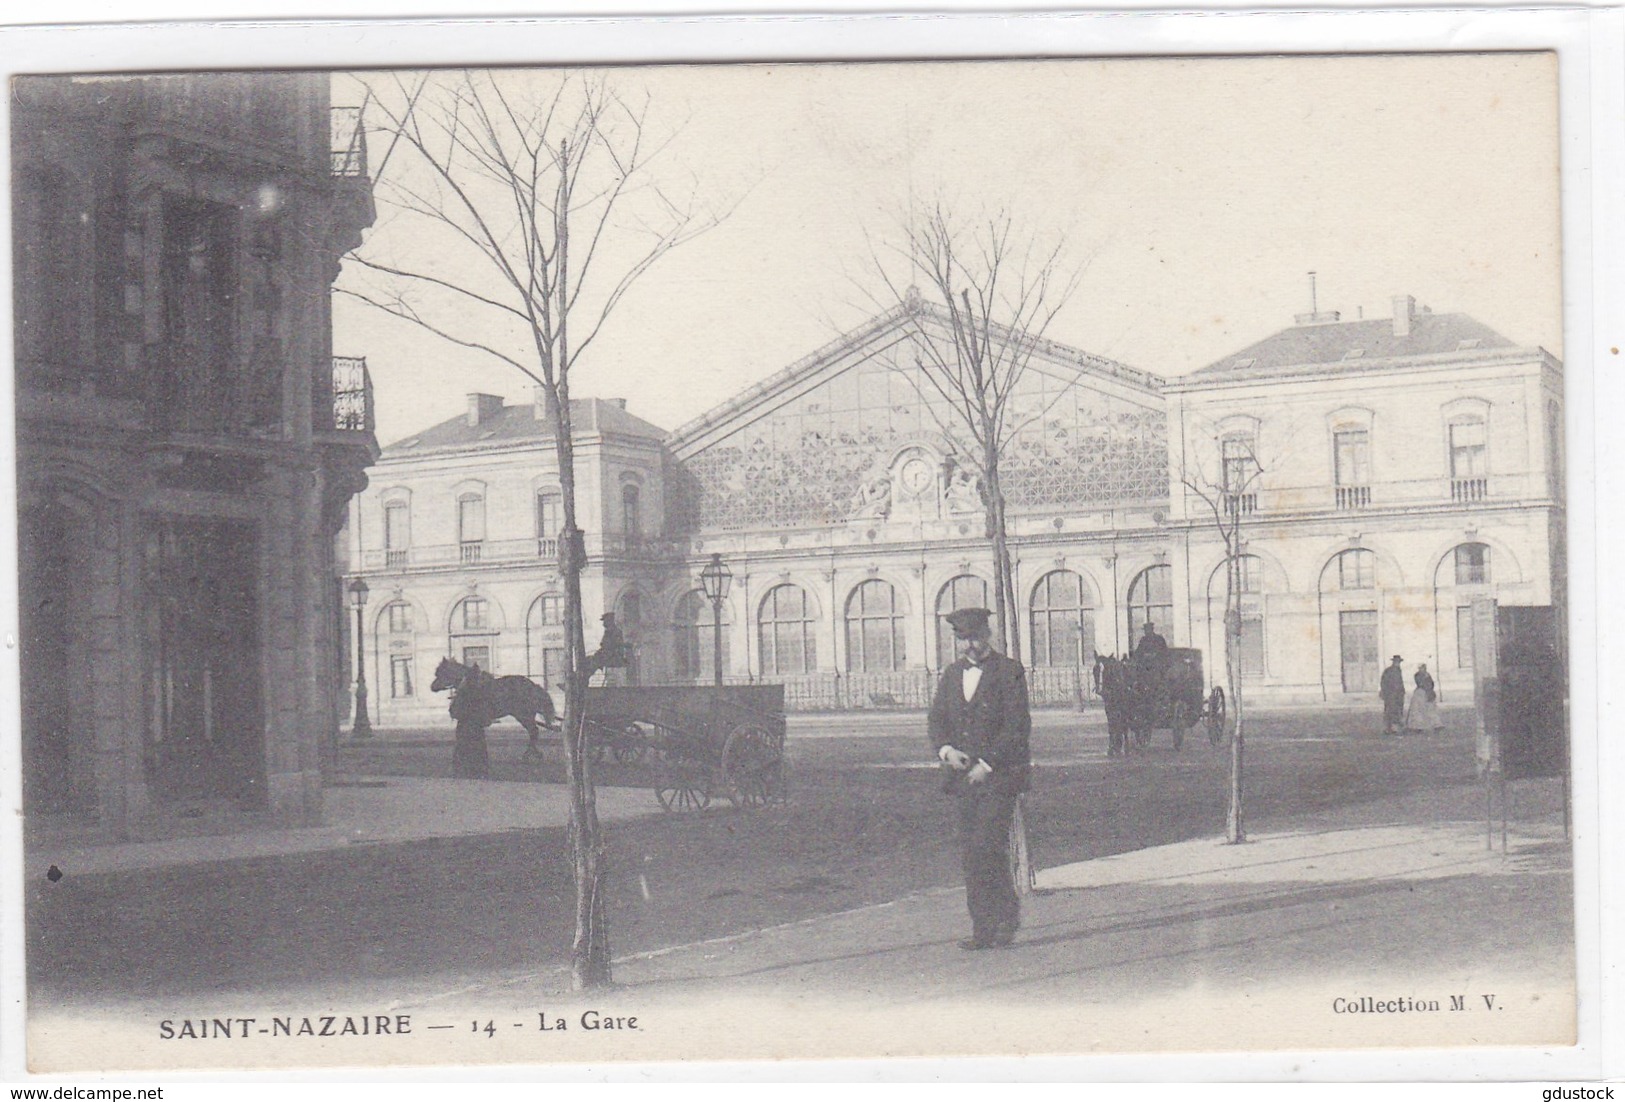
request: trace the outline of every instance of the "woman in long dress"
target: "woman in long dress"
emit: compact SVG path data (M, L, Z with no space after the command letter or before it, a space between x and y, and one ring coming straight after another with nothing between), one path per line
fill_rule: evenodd
M1413 678L1415 690L1412 694L1404 725L1408 731L1431 732L1444 730L1437 703L1437 695L1435 683L1425 664L1420 664Z

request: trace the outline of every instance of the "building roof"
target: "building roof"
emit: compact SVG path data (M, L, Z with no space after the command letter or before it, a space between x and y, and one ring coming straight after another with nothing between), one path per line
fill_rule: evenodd
M912 298L872 318L672 431L669 444L679 450L767 403L772 403L791 389L832 368L845 371L843 357L872 343L901 339L908 325L923 320L947 326L948 311L935 304ZM1086 376L1111 379L1151 396L1160 395L1161 377L1048 339L1031 339L1032 354L1049 365L1062 366L1076 372L1080 379ZM991 327L998 339L1009 341L1014 330L996 323Z
M537 418L532 402L493 409L476 424L470 424L466 412L383 448L381 459L395 459L447 448L465 448L511 441L543 441L553 439L549 422ZM667 431L626 411L621 400L586 398L570 400L572 427L577 435L620 435L659 441L667 437Z
M1411 315L1408 334L1396 336L1394 319L1374 319L1301 324L1279 332L1192 373L1207 377L1268 372L1274 369L1347 363L1352 367L1368 360L1383 360L1454 353L1477 349L1507 349L1517 347L1512 341L1463 313L1435 314L1423 311Z

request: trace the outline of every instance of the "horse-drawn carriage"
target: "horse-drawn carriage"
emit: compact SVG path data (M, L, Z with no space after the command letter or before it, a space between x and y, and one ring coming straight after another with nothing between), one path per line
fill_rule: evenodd
M612 757L619 762L654 762L656 798L664 809L671 811L703 809L714 799L727 798L735 807L748 808L786 800L784 690L781 684L725 686L598 686L588 688L585 711L586 737L597 759Z
M1164 654L1124 659L1097 657L1097 679L1107 716L1111 757L1128 753L1131 738L1135 748L1147 749L1156 730L1170 730L1175 750L1182 748L1187 731L1199 721L1204 723L1210 744L1217 747L1225 738L1225 694L1218 685L1204 695L1205 680L1201 650L1193 648L1168 648Z
M701 809L724 797L737 807L755 807L787 798L783 754L786 731L783 685L762 684L735 686L589 686L584 709L584 738L593 762L611 761L652 773L654 794L662 807L669 811ZM453 715L459 718L460 735L467 716L480 730L504 715L517 719L530 733L524 759L540 762L544 746L561 746L552 701L541 687L521 676L494 677L447 657L437 668L433 691L454 690ZM485 758L481 735L479 757Z

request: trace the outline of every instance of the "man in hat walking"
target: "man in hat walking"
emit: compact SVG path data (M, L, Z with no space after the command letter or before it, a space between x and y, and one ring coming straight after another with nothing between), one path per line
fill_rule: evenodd
M1405 695L1403 664L1402 656L1394 655L1391 660L1391 665L1383 671L1380 682L1380 696L1383 701L1385 734L1392 735L1398 734L1403 725Z
M987 608L958 609L945 617L954 632L957 658L942 674L928 718L928 732L944 772L944 791L957 798L967 902L972 922L972 937L960 942L961 949L979 950L1012 944L1019 922L1019 901L1013 880L1008 844L1017 798L1029 782L1031 722L1028 691L1023 666L992 649Z

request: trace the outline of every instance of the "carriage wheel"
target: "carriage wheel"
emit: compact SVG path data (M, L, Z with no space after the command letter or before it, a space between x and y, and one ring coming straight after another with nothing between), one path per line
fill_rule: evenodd
M781 793L783 786L783 740L765 727L757 724L744 724L730 733L724 745L721 766L721 775L726 794L736 808L749 808L763 806Z
M634 721L628 724L625 730L613 745L613 754L617 763L626 764L641 762L647 754L650 746L650 739L640 723Z
M1218 747L1226 740L1226 702L1223 688L1216 688L1209 699L1206 722L1209 741L1211 746Z
M676 783L655 788L655 794L660 805L666 812L679 812L703 810L710 805L710 795L702 788L691 787L685 783Z
M1171 719L1171 730L1175 751L1181 750L1183 744L1186 730L1192 723L1188 706L1184 701L1175 701L1172 706Z

